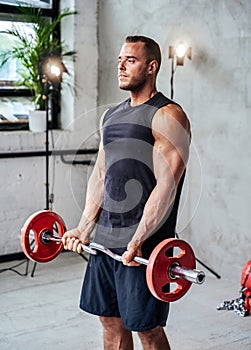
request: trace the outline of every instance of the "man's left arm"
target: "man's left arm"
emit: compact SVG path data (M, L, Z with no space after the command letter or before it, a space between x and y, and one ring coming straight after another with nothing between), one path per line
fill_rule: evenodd
M142 217L135 233L128 245L127 250L123 255L123 263L127 265L139 265L131 260L136 255L141 255L141 247L144 241L151 236L166 214L175 199L176 192L178 185L187 163L189 151L190 137L190 125L188 119L182 109L176 105L168 105L157 111L152 122L152 132L155 139L153 150L153 161L154 173L156 180L156 185L150 195L145 205Z

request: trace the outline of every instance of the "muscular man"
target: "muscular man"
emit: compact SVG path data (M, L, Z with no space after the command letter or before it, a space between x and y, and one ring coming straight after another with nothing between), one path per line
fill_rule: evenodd
M118 75L119 87L130 92L130 96L127 100L108 110L103 116L101 126L101 140L97 160L88 183L85 208L78 227L65 233L63 239L65 249L81 252L81 244L89 244L90 235L96 225L94 241L101 244L123 256L123 264L102 253L90 257L85 275L80 302L81 309L99 316L104 329L104 350L133 350L132 330L137 332L145 350L158 350L171 349L164 330L170 306L152 296L146 284L145 267L132 261L135 255L148 257L155 246L164 239L174 237L179 200L184 177L189 148L190 134L189 122L181 107L156 90L156 79L161 63L161 54L158 44L152 39L142 36L128 36L125 41L118 58Z

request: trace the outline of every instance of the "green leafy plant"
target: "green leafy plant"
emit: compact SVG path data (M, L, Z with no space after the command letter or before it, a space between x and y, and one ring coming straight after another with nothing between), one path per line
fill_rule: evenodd
M42 11L31 7L24 7L20 5L19 8L22 21L30 24L33 35L14 25L12 29L2 32L13 37L16 39L14 44L11 49L0 53L0 68L10 60L16 59L21 63L21 67L18 72L20 78L17 84L27 87L32 93L34 103L35 102L37 109L45 110L46 91L47 87L44 82L43 73L43 65L46 60L51 57L53 58L57 57L61 60L64 56L71 56L75 58L75 51L64 51L64 42L59 39L56 35L57 31L56 30L63 18L67 16L76 14L76 12L66 9L51 21L42 15ZM59 88L60 84L54 84L54 89Z

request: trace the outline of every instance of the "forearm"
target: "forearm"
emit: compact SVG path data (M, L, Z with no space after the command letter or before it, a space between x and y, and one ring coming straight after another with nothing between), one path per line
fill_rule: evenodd
M163 186L157 184L146 202L142 216L136 231L134 235L131 240L130 244L140 247L145 240L150 237L161 222L167 213L173 202L175 198L176 189L174 185L170 184L169 186Z
M104 167L104 163L103 154L102 149L99 153L97 160L92 173L90 177L88 182L86 195L85 208L82 215L77 229L81 232L81 236L88 237L91 233L94 227L99 215L103 199L104 189L104 173L105 175Z
M101 206L103 196L103 192L100 191L100 194L98 199L96 196L95 201L94 199L87 195L86 201L85 208L81 217L80 221L78 225L78 229L82 232L84 231L86 235L90 235L95 225L98 218Z
M70 230L65 233L62 239L65 249L74 251L80 253L82 252L82 244L89 245L89 238L92 231L95 225L99 213L100 207L97 203L98 198L94 201L90 195L91 194L87 194L86 200L86 204L85 209L82 215L78 225L75 229ZM102 194L102 190L100 193L100 201Z

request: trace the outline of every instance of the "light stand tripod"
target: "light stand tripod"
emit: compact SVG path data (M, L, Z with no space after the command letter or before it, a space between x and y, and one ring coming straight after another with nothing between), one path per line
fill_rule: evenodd
M183 66L185 57L186 57L191 60L192 58L192 48L190 47L185 47L184 44L180 43L177 47L171 46L169 46L169 59L171 59L171 70L170 87L170 91L171 89L170 96L172 100L174 96L174 86L173 88L174 82L174 74L176 70L177 66ZM219 274L209 267L203 262L196 257L195 258L197 262L198 262L209 271L219 279L222 277ZM176 232L175 236L179 239L179 235Z
M52 87L59 87L62 81L63 73L69 74L62 60L61 56L50 56L41 60L41 64L42 84L44 84L45 90L45 95L43 96L45 100L46 120L46 127L45 134L46 138L45 143L45 178L46 196L45 200L46 200L45 210L49 210L50 208L49 180L49 158L50 154L49 147L49 106L50 98L52 91ZM34 264L31 275L33 278L36 267L36 262Z
M50 85L47 79L48 78L44 78L46 79L45 85L46 83L46 102L45 100L46 108L46 128L45 132L46 138L45 143L46 153L45 160L46 160L45 164L46 178L45 182L46 192L46 205L45 209L47 210L51 209L49 207L49 107L50 89Z
M50 204L49 206L50 201L49 186L49 108L50 88L50 83L45 75L44 75L42 79L42 81L45 87L45 96L44 94L45 102L46 119L45 140L45 190L45 196L46 194L45 201L46 205L45 206L45 210L49 210L50 208ZM34 277L34 275L37 264L35 261L32 269L31 276L32 277Z

